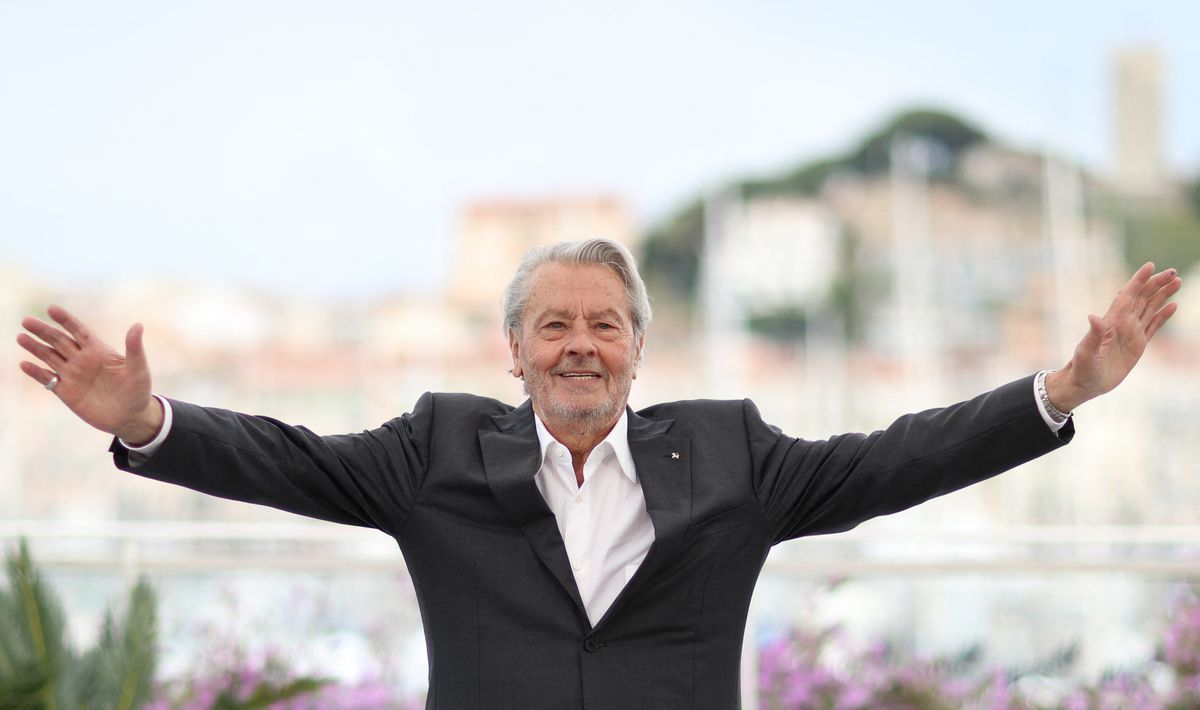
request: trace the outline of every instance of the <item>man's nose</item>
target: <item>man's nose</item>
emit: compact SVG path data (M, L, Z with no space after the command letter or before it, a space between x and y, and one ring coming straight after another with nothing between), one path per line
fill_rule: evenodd
M593 356L596 352L595 342L592 334L588 328L584 327L572 328L567 343L567 352L574 355Z

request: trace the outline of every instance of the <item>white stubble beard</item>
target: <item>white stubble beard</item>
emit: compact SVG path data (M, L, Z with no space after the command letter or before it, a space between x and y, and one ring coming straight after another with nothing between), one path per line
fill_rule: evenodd
M605 402L592 406L572 405L561 400L557 394L551 391L549 379L558 376L552 374L544 375L531 368L526 369L523 385L525 393L533 398L533 393L539 390L545 391L547 395L544 400L536 403L543 419L555 420L592 429L609 426L618 419L628 399L632 384L632 375L626 375L622 381L615 378L612 373L601 367L587 367L600 372L619 388Z

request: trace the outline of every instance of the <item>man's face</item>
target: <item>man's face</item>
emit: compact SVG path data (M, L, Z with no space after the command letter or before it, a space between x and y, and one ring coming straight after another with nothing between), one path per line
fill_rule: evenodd
M598 429L612 426L625 408L643 340L634 336L628 299L619 277L608 266L547 263L537 268L530 279L530 291L519 333L509 332L514 376L522 376L536 412L549 427L583 425Z

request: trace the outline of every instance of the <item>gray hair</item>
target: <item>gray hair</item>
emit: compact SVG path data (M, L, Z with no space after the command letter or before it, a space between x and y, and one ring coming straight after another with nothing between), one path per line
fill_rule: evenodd
M502 303L503 327L506 335L511 332L520 333L520 328L529 295L531 277L539 266L548 263L575 265L603 265L611 268L623 284L629 303L635 339L642 336L650 324L652 313L647 292L634 258L627 248L610 239L597 239L558 242L537 247L526 253L503 294Z

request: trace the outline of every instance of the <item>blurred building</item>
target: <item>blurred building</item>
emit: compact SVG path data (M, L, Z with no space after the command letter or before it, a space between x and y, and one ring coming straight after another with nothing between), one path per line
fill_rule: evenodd
M483 318L491 318L498 325L499 297L523 254L533 247L557 241L599 237L611 238L629 247L634 248L635 230L631 215L623 201L613 195L589 195L519 199L481 199L469 203L460 212L454 237L454 253L449 276L449 301L456 307Z
M1115 51L1112 61L1112 132L1115 181L1120 188L1131 194L1151 195L1161 192L1166 185L1168 177L1163 156L1164 109L1163 86L1163 64L1159 51L1153 47L1130 47Z
M825 305L838 274L841 245L841 226L827 206L816 200L798 197L765 197L745 200L735 199L721 204L709 229L716 233L706 246L706 268L714 273L714 286L719 285L742 312L743 318L759 313L784 308L811 310Z

